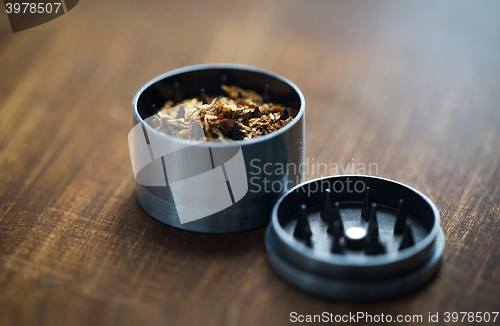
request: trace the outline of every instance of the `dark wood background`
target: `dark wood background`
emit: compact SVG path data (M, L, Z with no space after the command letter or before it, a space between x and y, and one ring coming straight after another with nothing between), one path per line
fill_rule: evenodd
M499 206L500 200L500 4L496 1L250 1L81 1L70 13L39 27L13 34L5 13L0 13L0 325L148 325L288 325L290 311L311 315L327 311L339 314L362 311L374 314L420 314L468 311L498 311L500 294ZM438 206L447 240L441 272L433 282L418 291L393 300L361 304L332 301L308 295L287 285L268 267L263 242L264 230L224 235L197 234L169 227L148 216L137 204L126 136L131 126L131 101L137 90L148 80L166 71L191 64L226 62L254 65L283 75L301 87L306 99L307 156L316 162L357 163L378 163L378 175L403 182L426 193ZM325 174L309 173L308 180Z

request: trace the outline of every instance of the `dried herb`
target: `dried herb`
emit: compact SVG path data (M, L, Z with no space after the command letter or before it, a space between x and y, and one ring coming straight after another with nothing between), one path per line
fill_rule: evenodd
M203 89L199 98L188 99L174 104L172 101L167 101L162 109L152 118L151 125L162 133L189 140L202 140L228 142L236 140L246 140L258 137L278 130L292 121L296 114L295 110L270 103L263 103L263 96L252 90L245 90L237 86L230 86L222 85L222 89L226 95L210 98ZM179 90L176 86L176 94L179 95Z

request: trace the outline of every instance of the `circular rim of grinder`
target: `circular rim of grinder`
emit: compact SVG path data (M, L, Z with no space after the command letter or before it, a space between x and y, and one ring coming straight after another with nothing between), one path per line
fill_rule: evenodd
M384 299L400 295L416 289L429 281L438 272L445 245L445 237L440 225L440 214L434 203L422 193L402 183L378 177L359 175L340 175L312 180L294 187L277 202L273 210L271 220L266 232L265 243L270 266L285 280L306 292L330 298L354 301L367 301ZM345 231L351 227L365 227L364 242L359 246L349 247ZM339 183L357 184L362 191L337 191ZM310 231L300 232L305 227Z

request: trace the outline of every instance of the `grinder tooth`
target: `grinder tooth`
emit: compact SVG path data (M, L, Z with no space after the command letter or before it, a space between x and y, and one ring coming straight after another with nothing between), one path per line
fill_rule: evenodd
M372 203L370 213L370 215L368 227L368 236L375 237L377 237L379 234L379 230L377 218L376 213L376 206L378 206L374 203Z
M221 86L224 85L226 85L226 81L228 76L226 75L228 74L223 74L220 79Z
M256 106L253 111L251 117L252 118L257 118L261 117L261 113L259 108L260 107Z
M344 230L343 223L339 220L332 219L327 230L327 233L331 234L335 238L337 238L343 235L344 234Z
M406 218L405 213L403 209L403 199L400 199L398 209L397 218L395 224L394 230L394 234L402 234L405 232L406 226Z
M332 216L331 194L331 189L325 189L324 202L323 208L320 214L322 220L327 223L331 220Z
M369 220L369 215L370 205L369 194L370 188L368 187L366 187L365 192L365 198L363 204L362 212L361 213L361 218L362 216L365 220Z
M289 114L287 109L288 108L284 107L280 116L280 120L285 120L289 118Z
M236 141L237 140L242 140L241 132L236 121L235 120L233 127L232 135L232 139Z
M189 130L189 133L192 138L197 139L198 139L205 136L203 128L200 122L199 121L195 121L194 124L192 124Z
M331 249L331 253L342 254L344 253L344 247L340 241L341 237L339 236L333 238L333 241Z
M340 213L339 204L340 203L336 202L334 204L333 216L333 220L337 220L337 221L341 222L341 226L342 225L342 221ZM343 232L343 229L342 230Z
M383 254L385 253L385 249L378 239L378 236L369 236L368 239L368 244L365 250L366 254L369 255L374 255Z
M206 100L206 96L205 89L203 88L201 88L200 95L200 101L201 99L202 103L206 103L207 102Z
M182 96L180 90L179 84L180 83L176 82L174 84L174 100L177 104L178 103L182 101Z
M180 105L179 109L178 110L176 118L179 119L184 119L185 115L185 110L183 106L184 105Z
M269 88L270 88L269 84L265 84L265 85L262 98L263 102L265 103L270 101L269 94Z
M313 248L312 237L309 237L306 241L306 243L305 243L307 247Z
M158 113L158 109L156 108L155 104L152 104L150 111L150 116L156 115Z
M302 204L299 210L299 215L296 227L295 226L294 237L301 239L306 240L310 238L312 234L308 220L307 213L306 205Z
M411 229L409 226L411 225L411 221L409 220L407 220L405 231L402 241L399 248L400 251L414 245L414 240L412 234Z

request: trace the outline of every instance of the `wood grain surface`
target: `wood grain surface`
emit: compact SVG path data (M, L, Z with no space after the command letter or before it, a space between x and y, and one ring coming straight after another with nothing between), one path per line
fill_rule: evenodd
M82 0L71 12L43 25L13 35L5 13L0 13L0 325L289 325L289 314L349 313L420 314L436 313L455 312L499 311L500 293L500 4L496 1L213 1L111 1ZM432 283L415 292L393 300L371 303L352 303L322 299L303 293L281 280L268 266L263 242L264 229L236 234L214 235L193 233L169 227L148 216L137 204L126 136L132 125L131 100L142 84L162 73L189 64L225 62L253 65L279 73L296 83L306 96L307 157L313 162L378 164L377 175L405 183L427 194L439 207L447 242L441 271ZM325 171L309 171L308 179L326 175Z

